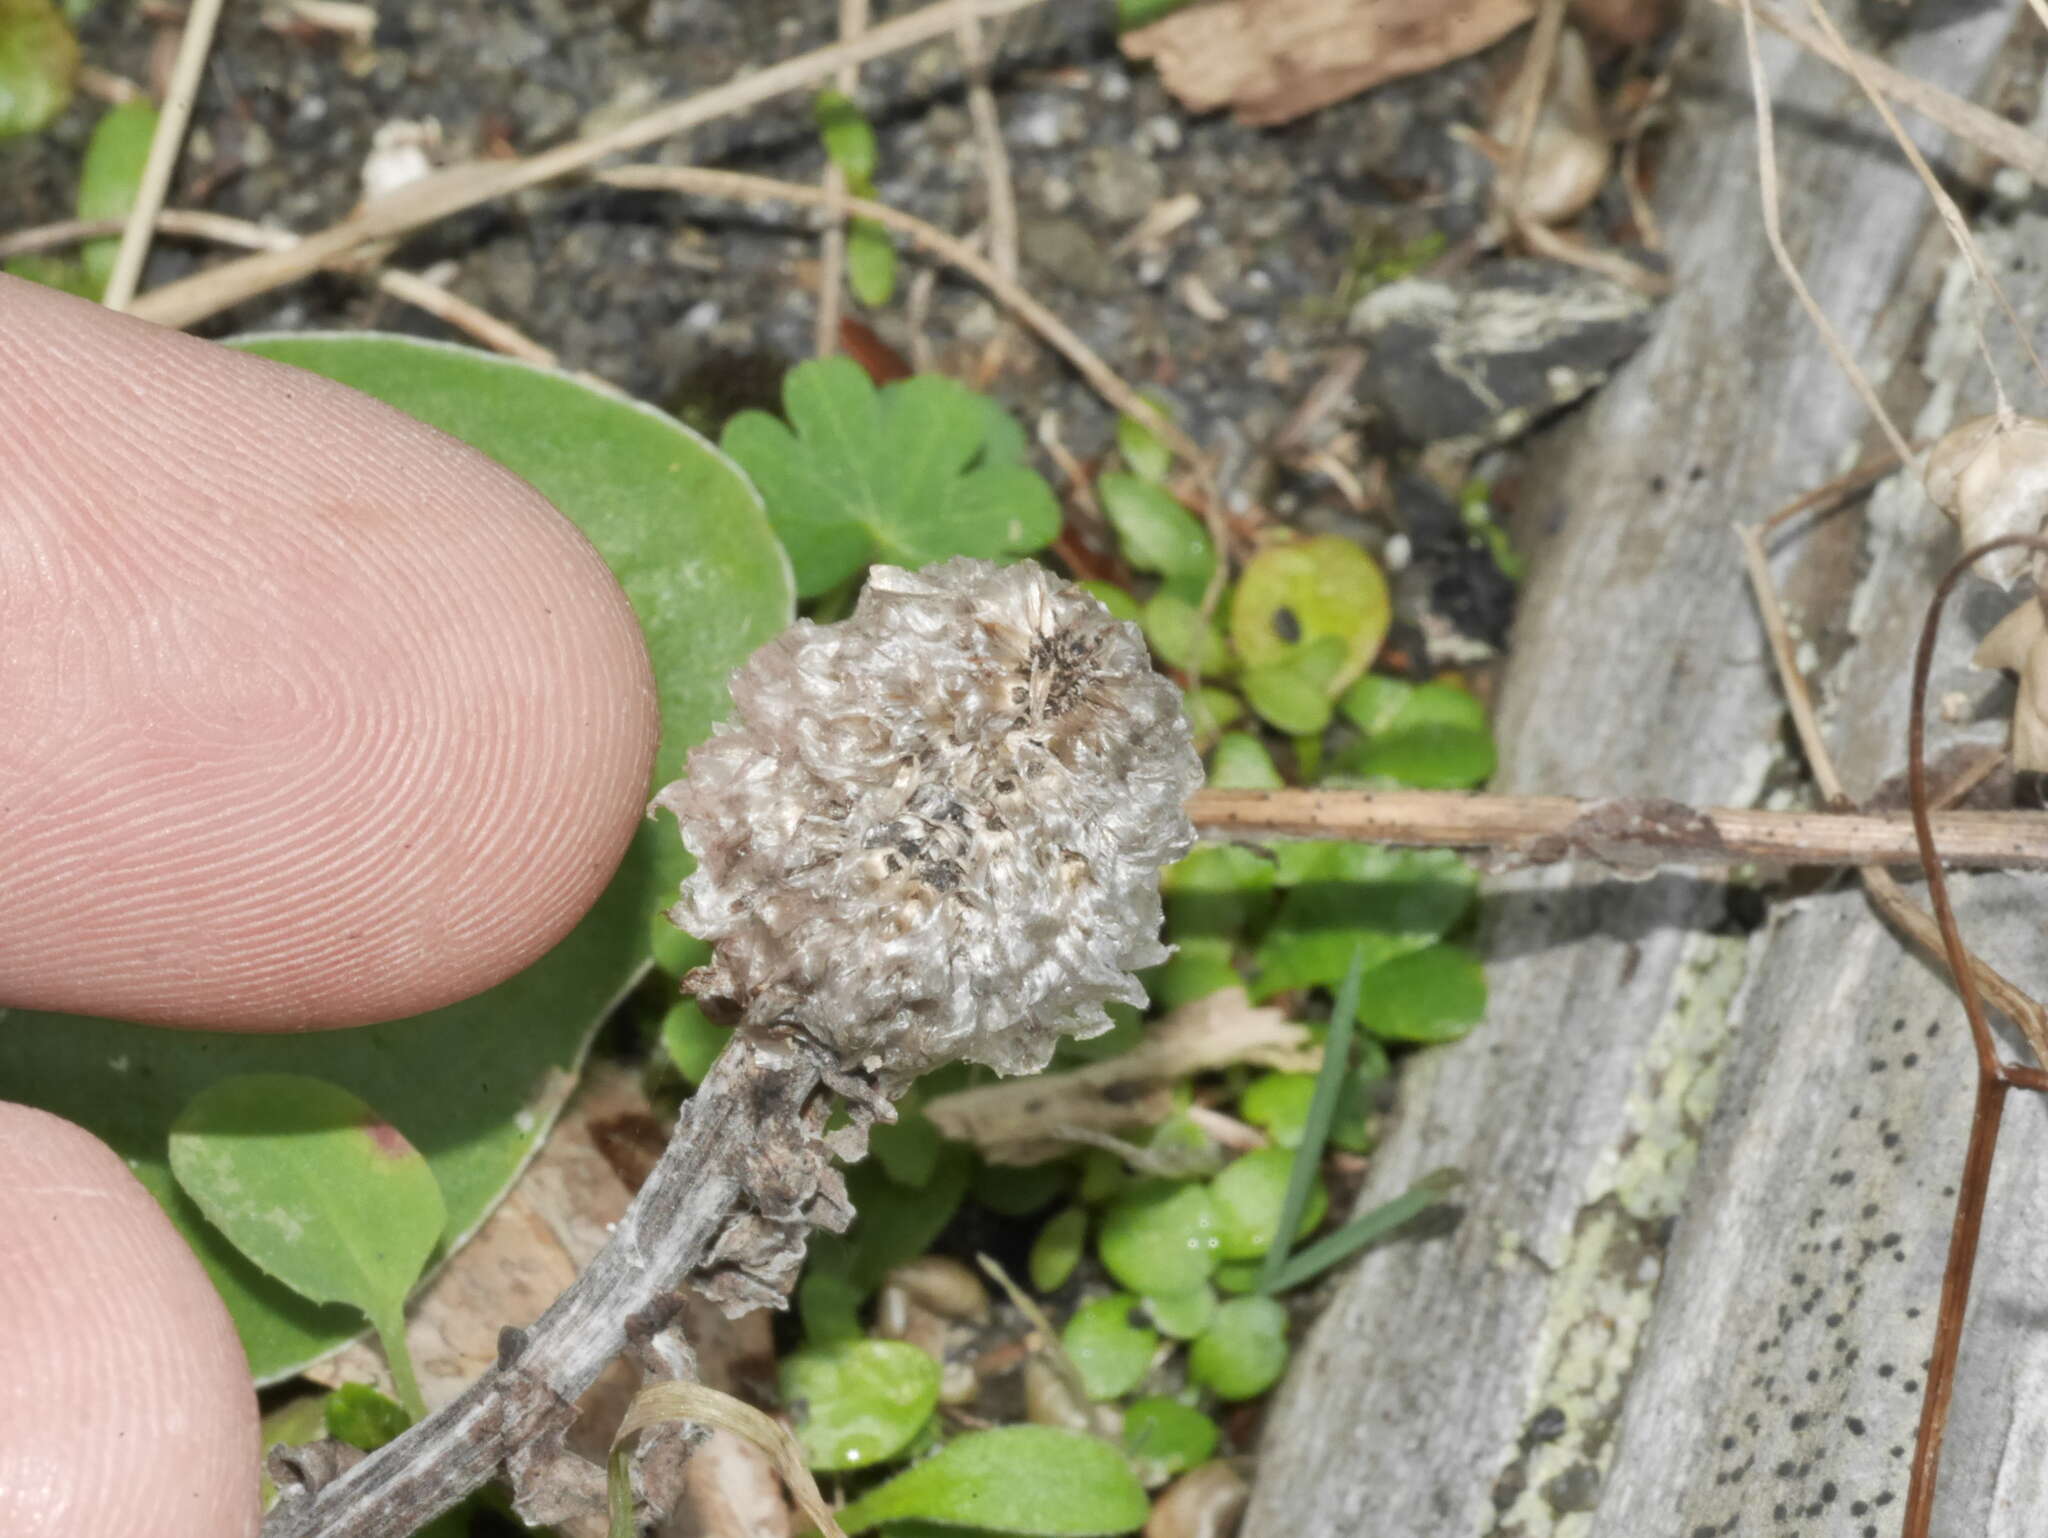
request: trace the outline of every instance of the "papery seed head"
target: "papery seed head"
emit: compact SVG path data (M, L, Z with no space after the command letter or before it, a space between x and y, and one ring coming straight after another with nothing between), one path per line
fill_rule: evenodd
M690 755L688 777L659 793L699 863L671 917L715 948L714 961L687 980L700 998L755 1025L790 1023L894 1084L948 1061L972 1061L1014 1074L1044 1067L1059 1037L1107 1030L1106 1002L1144 1003L1132 970L1163 961L1158 874L1194 842L1184 803L1202 778L1177 689L1154 671L1139 631L1039 566L957 559L915 573L878 565L851 619L829 626L801 621L755 654L732 678L733 718Z

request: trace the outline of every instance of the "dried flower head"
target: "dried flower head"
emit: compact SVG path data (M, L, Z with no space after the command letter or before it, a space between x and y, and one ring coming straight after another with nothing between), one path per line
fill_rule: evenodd
M699 869L684 883L673 920L715 946L715 959L687 981L700 997L759 1025L788 1021L893 1084L947 1061L969 1060L1015 1074L1044 1067L1060 1035L1089 1036L1108 1028L1106 1002L1144 1003L1131 970L1163 961L1158 874L1194 841L1184 802L1202 778L1177 690L1153 671L1142 638L1093 599L1034 565L956 559L915 573L878 565L851 619L826 627L802 621L756 653L733 677L734 718L689 756L689 776L655 798L676 813Z

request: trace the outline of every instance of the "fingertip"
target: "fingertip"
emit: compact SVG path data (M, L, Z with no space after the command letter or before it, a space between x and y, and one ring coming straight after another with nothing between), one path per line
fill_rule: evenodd
M0 686L15 715L12 747L0 750L0 835L10 852L0 903L0 999L27 1007L231 1029L320 1029L416 1014L480 992L542 956L597 899L639 823L659 725L651 671L632 609L596 550L531 487L465 446L334 383L0 278L0 605L10 616Z
M0 1269L0 1503L0 1532L19 1538L237 1538L258 1530L258 1422L246 1361L226 1310L195 1257L155 1202L112 1150L76 1126L36 1109L0 1102L0 1231L7 1261Z

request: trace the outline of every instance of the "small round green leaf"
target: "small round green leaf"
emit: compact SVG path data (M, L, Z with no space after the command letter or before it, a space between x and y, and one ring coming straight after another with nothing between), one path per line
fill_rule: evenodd
M1097 1401L1117 1399L1135 1388L1148 1372L1160 1338L1152 1330L1133 1324L1130 1317L1138 1300L1128 1294L1113 1294L1086 1304L1072 1316L1062 1333L1062 1344L1078 1371L1089 1396Z
M797 1352L782 1360L779 1377L783 1402L790 1411L808 1467L824 1472L872 1467L903 1453L931 1415L937 1403L940 1371L930 1357L917 1347L897 1341L855 1339Z
M1390 593L1379 565L1359 545L1339 535L1325 535L1267 547L1250 562L1239 580L1231 608L1231 639L1247 669L1281 664L1321 638L1335 638L1342 643L1341 675L1355 676L1369 666L1383 642L1391 617Z
M1082 1433L1032 1425L1017 1425L963 1435L839 1512L839 1522L848 1534L858 1534L885 1522L920 1520L1038 1538L1109 1538L1141 1528L1149 1512L1145 1492L1124 1455L1107 1442Z
M1033 1288L1041 1294L1051 1293L1066 1283L1079 1262L1085 1243L1087 1227L1087 1211L1079 1206L1069 1206L1048 1221L1035 1240L1029 1256L1028 1269Z
M1148 1397L1133 1402L1124 1413L1123 1444L1136 1461L1154 1467L1162 1474L1170 1477L1210 1458L1219 1441L1219 1429L1209 1415L1165 1397Z
M1472 694L1449 683L1435 682L1414 689L1344 762L1346 772L1360 776L1385 778L1420 788L1461 788L1477 785L1492 775L1496 764L1495 747L1483 706ZM1370 705L1354 713L1350 707L1351 693L1346 692L1346 711L1355 718L1371 713Z
M1212 1321L1217 1304L1214 1288L1205 1283L1185 1292L1147 1296L1141 1300L1142 1312L1162 1333L1180 1339L1192 1339L1202 1333Z
M1252 1296L1232 1298L1219 1307L1214 1323L1190 1348L1189 1371L1192 1379L1215 1392L1221 1400L1234 1401L1257 1397L1278 1381L1288 1358L1286 1310L1271 1298Z
M1219 1219L1204 1185L1154 1180L1141 1183L1115 1200L1104 1213L1097 1243L1102 1262L1120 1284L1139 1294L1157 1295L1187 1292L1209 1279L1220 1259Z
M1261 1262L1225 1262L1220 1264L1213 1279L1213 1284L1219 1292L1235 1295L1249 1294L1257 1290L1261 1275Z
M1463 947L1440 943L1397 958L1367 972L1361 987L1360 1024L1383 1039L1428 1043L1446 1042L1462 1037L1483 1018L1488 1000L1484 971L1477 957Z
M1245 697L1254 711L1272 726L1291 735L1309 735L1324 731L1332 717L1332 704L1322 685L1293 659L1246 668L1239 682Z
M1239 1102L1239 1115L1248 1122L1266 1131L1278 1148L1291 1149L1298 1145L1305 1127L1316 1081L1316 1075L1303 1072L1276 1072L1263 1075L1248 1086Z
M1297 1154L1281 1147L1250 1151L1234 1161L1213 1179L1209 1190L1219 1218L1218 1234L1223 1258L1234 1261L1251 1260L1264 1256L1273 1244L1292 1167ZM1328 1210L1327 1192L1319 1178L1315 1180L1295 1238L1313 1231Z

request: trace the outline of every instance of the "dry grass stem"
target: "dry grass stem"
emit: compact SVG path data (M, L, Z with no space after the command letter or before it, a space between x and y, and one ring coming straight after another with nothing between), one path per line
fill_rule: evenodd
M194 0L186 19L165 100L103 298L105 306L116 311L126 309L135 294L155 226L154 219L163 206L191 116L220 15L223 0Z
M684 1422L725 1430L745 1439L767 1456L797 1505L825 1538L847 1538L805 1462L803 1450L790 1430L780 1422L737 1397L700 1383L671 1380L650 1384L633 1397L614 1437L614 1449L645 1428L661 1424Z
M1848 45L1821 0L1807 0L1808 9L1827 36L1841 51L1844 62L1933 199L1946 230L1969 265L1979 300L1989 294L2007 318L2041 381L2048 385L2048 371L2036 350L2028 327L2021 321L2005 291L1991 271L1958 205L1940 182L1871 77L1866 59ZM1981 305L1973 305L1971 319L1977 345L1991 376L2000 415L2005 416L2011 409L1984 331Z
M557 355L499 318L424 276L395 269L374 269L366 274L383 293L431 314L493 350L544 367L559 367ZM291 234L232 217L199 210L163 210L153 220L155 229L164 234L202 239L248 249L276 251L289 250L297 241ZM125 224L119 220L68 220L0 238L0 261L18 255L67 247L83 241L118 234ZM341 270L361 271L352 265Z
M1312 1070L1321 1060L1309 1032L1278 1008L1253 1006L1242 990L1233 987L1181 1006L1150 1026L1139 1043L1128 1051L1082 1068L988 1085L940 1096L927 1103L925 1112L946 1136L973 1144L999 1163L1030 1164L1061 1156L1081 1132L1104 1134L1155 1124L1173 1113L1172 1087L1190 1075L1247 1063L1293 1070Z
M1883 95L1943 128L1990 157L2024 172L2039 186L2048 186L2048 144L2022 127L1986 109L1865 55L1860 60L1866 76ZM1717 4L1752 16L1804 49L1848 72L1848 49L1760 0L1713 0Z
M989 79L989 56L980 19L971 15L960 22L957 32L967 84L966 98L982 168L987 201L987 235L990 259L998 271L1014 281L1018 276L1018 219L1011 168L1003 138L997 103Z
M1519 217L1530 156L1545 98L1549 89L1566 14L1565 0L1540 0L1528 48L1510 93L1516 98L1517 112L1502 202L1515 224L1526 222Z
M1775 149L1774 114L1757 34L1758 0L1739 0L1756 119L1759 189L1765 233L1774 258L1830 354L1884 432L1900 462L1912 463L1910 447L1829 318L1814 298L1784 240L1781 221L1781 201Z
M1194 442L1152 406L1051 310L1018 283L1003 276L990 261L967 244L920 219L885 204L849 197L844 201L848 212L892 228L920 249L973 278L1060 354L1113 407L1142 421L1175 451L1199 467L1206 462ZM598 179L610 185L753 202L777 201L817 208L830 207L823 189L747 174L702 167L628 166L601 173Z
M837 43L760 69L720 86L662 106L615 129L574 140L523 159L455 166L398 190L302 241L292 249L246 257L138 297L131 311L161 324L184 328L248 298L305 277L364 245L397 237L463 210L582 171L612 156L638 149L830 78L838 69L899 52L954 32L962 19L1005 15L1043 4L1046 0L943 0L872 29L852 42Z
M847 186L844 172L828 157L822 185L832 201L821 247L821 266L814 350L821 357L839 351L840 319L844 302L847 237L844 203ZM857 38L868 28L869 0L839 0L839 29L842 45ZM838 71L834 82L837 90L851 100L858 90L859 65L847 64Z

